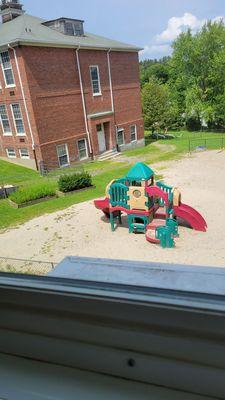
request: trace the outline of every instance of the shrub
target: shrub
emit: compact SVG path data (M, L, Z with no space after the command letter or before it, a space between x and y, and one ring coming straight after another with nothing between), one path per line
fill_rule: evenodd
M20 187L18 191L15 192L9 196L10 200L18 204L22 204L31 201L39 199L46 197L50 197L55 195L55 188L52 184L48 183L43 183L45 184L40 184L32 185L28 186Z
M63 192L68 192L81 189L83 188L92 186L92 179L90 174L86 172L80 172L78 173L71 174L65 175L63 175L59 178L58 183L59 190Z

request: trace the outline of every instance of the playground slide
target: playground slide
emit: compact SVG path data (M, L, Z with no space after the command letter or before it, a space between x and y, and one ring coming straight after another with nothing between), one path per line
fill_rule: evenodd
M165 202L166 205L168 205L168 194L162 190L157 186L150 186L145 189L148 194L151 198L151 196L156 196L162 198Z
M185 204L181 203L180 206L174 206L174 216L178 217L188 222L191 227L196 230L205 232L207 227L207 224L203 217L202 217L200 213L193 208Z
M102 199L94 200L94 204L97 209L102 210L107 216L109 213L109 199L107 198Z

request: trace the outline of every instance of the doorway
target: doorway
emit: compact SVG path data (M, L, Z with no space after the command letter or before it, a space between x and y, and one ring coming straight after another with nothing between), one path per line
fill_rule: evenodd
M106 151L106 141L104 129L104 124L99 124L96 126L97 130L98 141L99 149L99 153L104 153L102 152Z

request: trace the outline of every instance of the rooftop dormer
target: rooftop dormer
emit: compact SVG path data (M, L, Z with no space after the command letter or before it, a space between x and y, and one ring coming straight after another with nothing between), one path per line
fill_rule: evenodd
M19 0L1 0L0 3L0 13L2 17L2 23L5 23L12 20L21 15L26 11L23 10L23 6L22 3L21 5Z
M61 17L61 18L54 20L47 21L43 23L44 25L49 27L50 28L58 31L66 35L71 36L84 36L84 30L83 26L84 22L83 20L73 19Z

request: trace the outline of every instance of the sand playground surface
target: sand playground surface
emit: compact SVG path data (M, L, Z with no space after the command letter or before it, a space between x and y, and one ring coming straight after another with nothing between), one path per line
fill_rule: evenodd
M143 234L129 234L125 215L123 218L124 226L119 226L115 232L111 232L110 225L100 211L95 209L92 201L78 204L57 212L36 218L16 228L0 233L0 257L6 257L58 262L67 256L79 256L159 262L175 263L225 267L225 152L211 151L193 154L178 161L167 163L166 167L161 164L151 165L154 171L164 175L165 183L178 187L182 194L182 202L195 208L203 215L209 227L206 233L200 232L184 227L179 228L180 237L176 241L176 247L172 249L163 249L158 245L148 243Z

